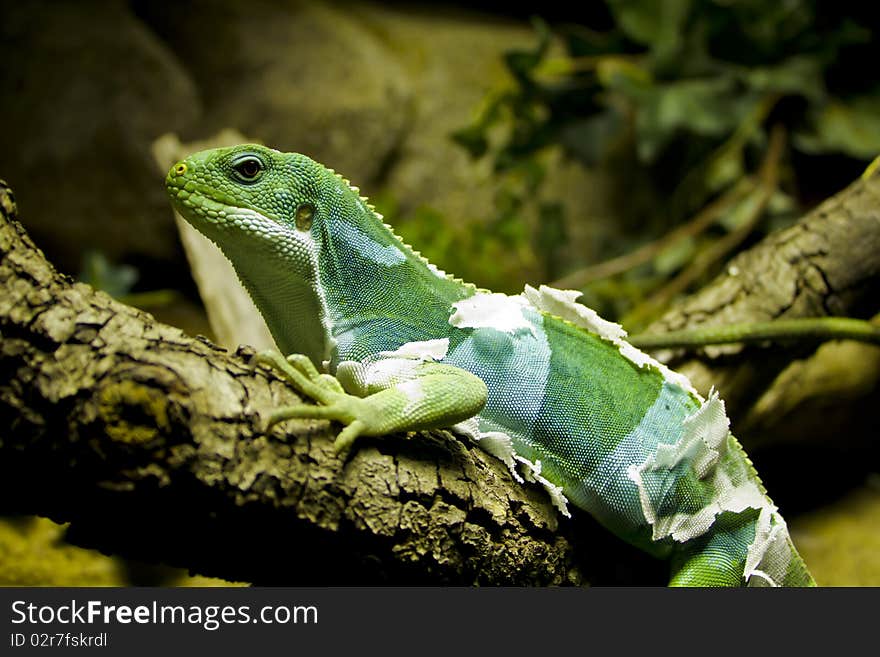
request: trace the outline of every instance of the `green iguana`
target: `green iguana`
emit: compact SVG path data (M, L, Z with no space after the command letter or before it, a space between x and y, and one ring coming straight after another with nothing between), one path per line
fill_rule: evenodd
M481 289L444 273L400 240L358 190L338 174L301 154L283 153L253 144L198 152L173 166L166 177L167 193L182 216L223 250L265 319L278 347L291 357L265 352L260 359L281 371L300 393L319 402L278 409L269 424L289 418L324 418L344 423L335 447L348 448L356 437L446 427L472 439L506 464L515 479L542 483L563 516L569 516L568 503L585 510L619 537L655 555L672 560L671 585L815 585L744 450L730 432L723 402L714 391L704 400L686 379L626 342L626 331L576 302L579 292L526 286L522 294L510 296Z

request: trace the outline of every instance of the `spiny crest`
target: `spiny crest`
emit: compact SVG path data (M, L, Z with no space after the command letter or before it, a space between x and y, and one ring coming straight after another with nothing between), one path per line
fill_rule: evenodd
M528 293L528 284L524 295L530 305L544 317L549 318L566 326L595 337L616 347L622 356L640 368L646 368L661 376L665 381L675 384L702 402L703 398L686 376L672 370L649 355L631 345L626 339L626 331L620 336L615 336L595 326L586 325L583 321L571 316L565 316L558 309L552 309ZM571 300L572 307L582 306L588 310L593 311L589 307ZM549 286L540 286L544 288Z
M354 192L365 206L393 236L421 261L426 266L442 273L444 278L449 281L462 285L477 292L489 292L489 290L479 288L474 284L452 275L438 268L432 263L419 251L415 249L400 237L395 231L392 226L383 221L384 216L376 210L375 206L369 202L368 197L361 195L359 187L352 185L351 182L333 169L327 168L333 174L353 192Z

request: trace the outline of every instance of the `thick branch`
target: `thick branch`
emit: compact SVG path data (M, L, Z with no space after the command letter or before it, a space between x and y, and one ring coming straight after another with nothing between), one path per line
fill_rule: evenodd
M403 583L426 582L505 584L581 583L589 575L574 547L575 524L567 522L560 529L556 513L540 489L514 483L499 462L444 432L363 441L348 459L340 459L330 447L336 427L323 422L293 421L264 434L262 420L275 406L300 401L274 374L251 368L247 349L232 355L203 339L196 339L55 272L12 216L15 207L4 184L0 190L3 212L0 227L0 479L4 513L33 513L72 523L70 533L75 541L110 552L186 567L200 573L265 584Z
M330 446L335 428L323 423L291 422L264 434L261 418L278 405L297 402L295 395L270 373L252 370L247 349L231 355L202 339L194 339L100 293L57 274L15 221L6 221L14 206L4 187L0 192L0 285L0 485L6 513L35 513L71 523L71 535L80 543L146 560L185 566L197 572L265 584L416 582L537 584L609 580L615 563L638 569L641 581L661 582L662 568L642 559L581 515L576 522L560 522L542 490L514 483L497 460L443 432L364 441L347 461L336 457ZM727 274L665 318L660 326L674 328L709 321L727 322L845 312L876 296L880 261L877 176L837 195L798 224L735 259ZM590 548L588 562L577 545Z
M790 228L772 234L753 248L738 255L712 283L674 305L649 331L659 333L693 327L813 317L845 315L868 318L877 313L880 296L880 175L876 174L857 181L819 206ZM868 416L858 410L876 390L876 348L869 345L827 345L822 347L811 362L793 362L810 354L810 348L790 349L743 346L711 346L695 355L681 352L661 354L674 368L688 374L698 388L718 387L733 418L749 415L737 428L748 444L785 439L852 445L860 436L877 435L873 428L856 425ZM847 368L853 381L843 381L839 374L833 376L841 385L828 386L829 363L840 362L845 353L854 366ZM780 382L788 387L784 393L777 388ZM805 373L813 372L809 381Z

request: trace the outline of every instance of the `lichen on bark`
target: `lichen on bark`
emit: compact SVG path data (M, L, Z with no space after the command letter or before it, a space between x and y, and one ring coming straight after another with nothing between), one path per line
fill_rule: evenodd
M338 456L331 447L338 426L316 421L292 421L265 432L263 420L275 406L302 401L273 373L253 367L248 347L231 354L202 338L191 337L54 270L14 218L12 195L3 185L0 242L0 404L0 487L6 512L32 513L71 523L67 535L83 545L144 560L186 567L198 573L265 584L420 583L543 584L584 583L582 557L568 529L560 531L554 509L538 489L515 484L501 464L444 431L363 441L350 455Z

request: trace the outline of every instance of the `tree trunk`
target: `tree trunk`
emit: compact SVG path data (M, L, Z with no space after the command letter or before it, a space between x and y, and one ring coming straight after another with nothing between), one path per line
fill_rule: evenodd
M361 440L347 459L334 454L331 444L340 426L318 421L291 421L265 432L262 421L274 407L302 401L273 373L249 365L253 351L242 347L233 355L201 338L193 338L54 270L14 218L15 208L10 189L0 185L0 395L0 492L4 513L38 514L71 524L69 535L78 544L146 561L186 567L197 573L262 584L360 584L367 583L538 584L585 583L584 557L575 548L575 524L561 522L540 488L516 484L498 461L444 431Z
M202 338L193 338L54 270L17 222L11 192L2 184L0 194L0 380L0 487L5 513L31 513L71 523L69 536L79 544L146 561L186 567L197 573L262 584L344 584L393 583L506 584L663 583L665 568L611 536L582 512L571 521L559 518L541 488L515 483L500 462L444 431L361 440L346 459L335 454L331 445L339 426L317 421L291 421L265 432L262 419L277 406L301 401L274 373L253 368L248 347L231 354ZM880 176L855 183L793 226L738 257L712 285L680 303L656 326L662 329L696 324L849 312L876 303L880 262ZM772 350L772 358L736 348L707 348L701 359L688 359L683 368L699 381L712 378L739 409L792 361L792 353Z
M828 316L872 317L880 308L880 171L858 180L811 211L792 227L773 233L756 246L731 259L723 273L705 287L674 305L649 331L658 333L692 327L780 319ZM788 346L709 346L692 353L667 351L659 356L674 368L688 375L699 390L715 386L724 398L736 432L747 448L798 443L822 450L874 448L880 425L877 414L864 412L880 403L880 347L839 340L821 345L799 343Z

